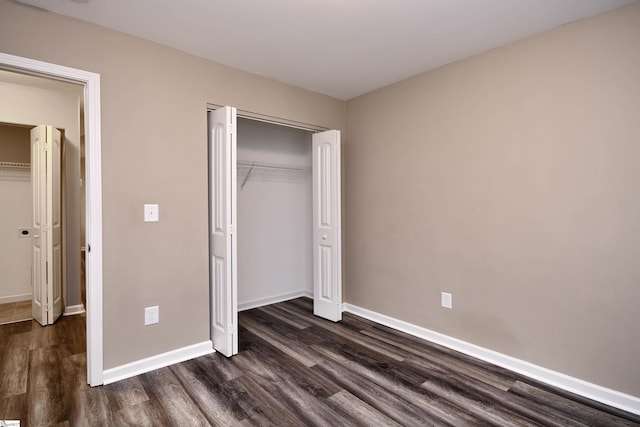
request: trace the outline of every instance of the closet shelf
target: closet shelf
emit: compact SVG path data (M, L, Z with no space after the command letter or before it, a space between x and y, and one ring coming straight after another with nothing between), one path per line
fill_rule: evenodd
M303 174L308 173L312 170L307 167L283 164L252 161L238 160L236 165L240 167L249 168L240 186L241 191L243 189L255 168L265 171L283 172L286 173Z
M0 180L13 180L26 181L30 180L30 164L28 163L4 162L0 162Z
M10 169L30 169L30 165L29 163L25 163L7 162L0 161L0 167Z

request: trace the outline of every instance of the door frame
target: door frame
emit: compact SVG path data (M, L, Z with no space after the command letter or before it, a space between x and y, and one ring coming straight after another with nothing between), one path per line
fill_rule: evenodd
M0 53L0 69L28 74L51 79L84 85L85 150L86 210L86 242L87 246L86 259L86 301L87 381L92 386L103 385L103 319L102 302L103 298L102 285L103 268L102 261L102 199L100 85L100 75L95 73L8 54Z

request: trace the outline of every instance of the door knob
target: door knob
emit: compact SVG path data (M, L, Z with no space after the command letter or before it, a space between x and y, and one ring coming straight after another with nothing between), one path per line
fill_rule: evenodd
M322 240L327 240L327 235L325 234L322 235Z

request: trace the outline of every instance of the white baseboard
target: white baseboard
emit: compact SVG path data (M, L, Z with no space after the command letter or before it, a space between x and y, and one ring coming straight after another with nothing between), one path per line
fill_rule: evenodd
M211 339L203 342L174 350L143 359L103 371L103 384L108 384L161 368L198 357L213 353L214 352Z
M306 297L313 298L313 293L309 291L303 290L268 297L264 298L256 299L250 301L244 302L238 304L238 311L243 311L263 306L277 303L301 297Z
M343 303L343 311L357 315L389 327L446 347L510 370L545 383L625 411L640 415L640 398L620 392L548 369L501 353L478 346L425 328L347 303Z
M85 312L85 309L83 304L77 304L79 305L67 306L65 307L63 315L66 316L81 314Z
M32 295L33 294L30 293L26 294L12 295L8 296L0 297L0 304L10 303L15 302L30 300L32 299Z

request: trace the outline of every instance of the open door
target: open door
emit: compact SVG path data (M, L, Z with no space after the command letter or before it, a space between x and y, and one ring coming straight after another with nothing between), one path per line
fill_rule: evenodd
M340 131L332 130L314 134L312 138L313 190L313 271L314 295L314 314L332 321L338 321L342 319L342 307L341 236L341 189L340 156Z
M53 324L62 313L62 265L61 188L61 135L59 131L51 126L40 125L31 130L31 173L33 204L33 218L32 222L33 234L32 257L32 313L35 320L42 325Z
M237 253L235 228L236 224L236 191L237 187L236 168L236 109L231 106L208 112L209 138L209 150L210 180L209 184L210 214L210 265L211 313L211 337L215 350L228 357L235 355L238 351L237 312Z

